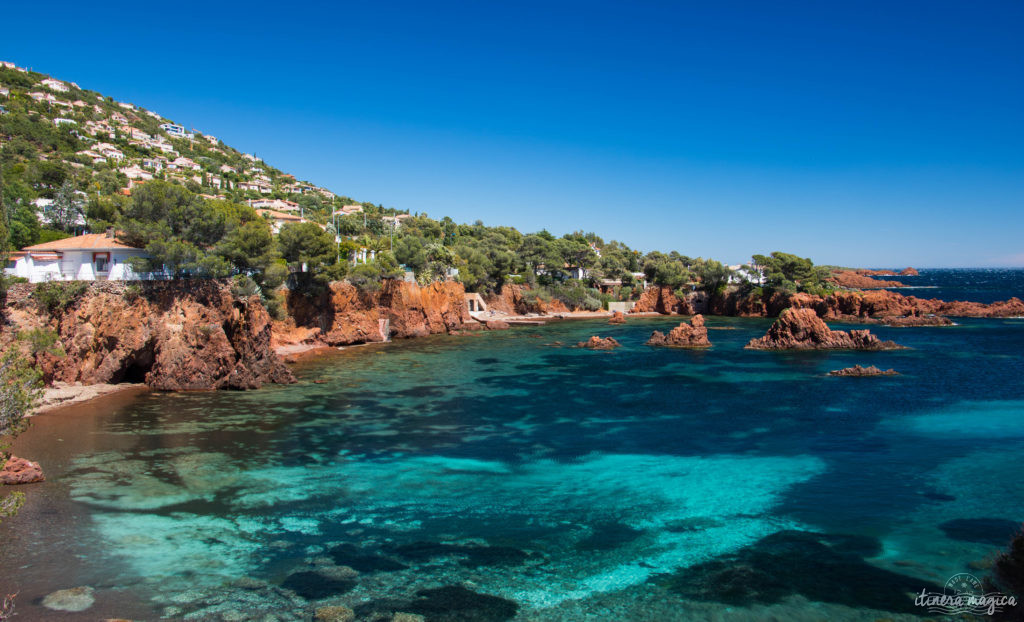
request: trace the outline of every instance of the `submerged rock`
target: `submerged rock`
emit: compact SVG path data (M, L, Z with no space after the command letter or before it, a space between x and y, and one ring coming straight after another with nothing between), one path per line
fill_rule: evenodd
M490 320L484 320L484 324L488 330L506 330L510 328L510 325L506 322L502 320L498 319L494 319Z
M667 336L659 331L654 331L646 344L654 346L667 346L689 348L706 348L712 345L708 338L703 316L698 314L693 316L689 324L684 322L670 331Z
M828 374L834 376L858 377L881 376L889 376L900 375L893 369L883 370L875 366L863 367L857 363L855 366L831 371Z
M280 587L294 591L299 596L308 600L316 600L346 593L355 587L355 581L328 577L318 572L303 571L288 576Z
M622 345L612 337L602 338L598 336L593 336L585 342L578 342L576 347L581 348L585 348L599 350L610 350Z
M773 350L796 349L834 349L879 350L901 349L903 347L891 341L882 341L868 330L838 331L830 330L825 322L811 308L790 308L783 311L769 329L764 337L751 340L747 345L746 349L766 349Z
M94 604L95 600L93 594L95 589L86 586L54 591L43 598L42 605L47 608L55 611L78 612L84 611L88 609Z
M12 455L0 471L0 484L5 485L13 485L34 483L45 481L45 477L39 464L22 458L17 457ZM4 458L0 455L0 459Z
M355 613L348 607L340 605L321 607L316 610L314 617L314 622L352 622L355 618Z

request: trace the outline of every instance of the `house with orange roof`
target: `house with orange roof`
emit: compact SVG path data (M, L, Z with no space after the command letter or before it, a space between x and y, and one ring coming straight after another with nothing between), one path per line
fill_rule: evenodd
M132 258L147 257L145 250L127 245L118 240L112 228L104 233L87 234L25 247L20 252L12 253L5 271L9 275L26 278L31 282L58 281L133 280L141 278L132 268L129 262Z
M272 232L275 234L279 233L282 226L291 223L300 223L306 221L301 216L294 214L286 213L269 209L256 209L257 213L270 221Z

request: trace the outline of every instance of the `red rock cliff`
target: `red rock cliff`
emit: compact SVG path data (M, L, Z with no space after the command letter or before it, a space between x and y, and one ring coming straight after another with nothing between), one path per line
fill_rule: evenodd
M289 319L274 326L275 344L306 342L332 346L385 341L388 337L403 338L450 332L478 326L468 313L463 285L455 282L435 282L422 288L418 284L389 279L376 291L362 291L347 282L331 283L326 292L314 297L298 292L291 292L287 299Z
M9 348L16 332L42 328L56 331L65 356L41 355L37 360L46 380L89 383L143 382L159 390L242 389L258 388L266 382L289 383L295 379L271 348L271 319L257 298L241 299L234 296L225 282L210 280L137 283L130 287L122 282L96 282L61 311L43 311L30 294L35 285L14 285L5 310L6 324L0 332L2 343Z

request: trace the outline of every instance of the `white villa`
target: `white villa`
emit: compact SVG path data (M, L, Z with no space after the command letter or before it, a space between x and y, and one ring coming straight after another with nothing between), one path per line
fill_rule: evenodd
M26 278L31 282L87 280L132 280L142 278L133 271L128 262L130 258L147 256L144 250L126 245L116 240L114 232L110 230L105 233L83 235L30 246L12 254L5 272L9 275Z

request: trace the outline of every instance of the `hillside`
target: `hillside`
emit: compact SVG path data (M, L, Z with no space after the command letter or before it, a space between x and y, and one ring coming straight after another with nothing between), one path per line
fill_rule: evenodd
M85 89L75 83L2 63L0 69L0 184L9 250L76 234L116 228L120 242L145 249L151 258L145 269L170 277L235 276L252 281L241 286L273 293L287 277L290 288L319 287L342 278L361 288L379 288L382 279L414 276L422 285L437 280L459 280L469 292L496 292L507 282L527 284L540 302L557 299L570 308L594 309L609 301L636 299L647 282L677 290L719 292L731 282L749 287L762 273L775 275L764 285L819 293L830 286L808 260L784 254L760 258L769 264L733 270L717 261L671 252L642 252L591 232L577 231L557 237L548 232L523 233L511 227L459 223L357 202L227 145L212 134L188 128L156 112ZM262 293L272 311L278 306L272 293Z

